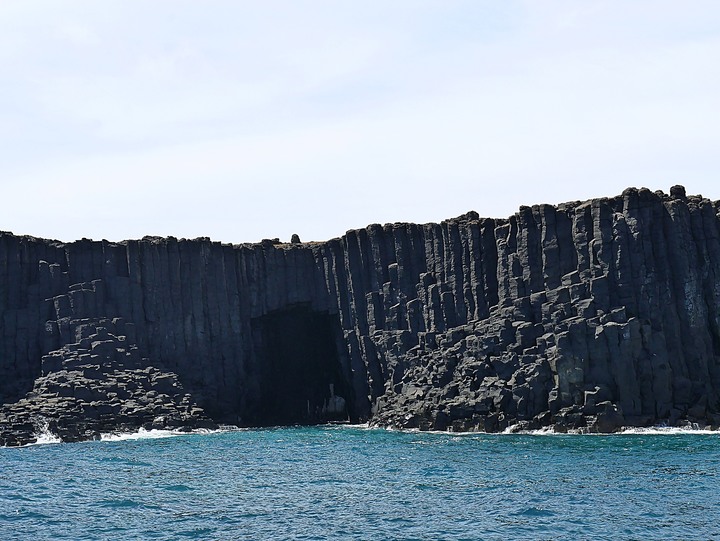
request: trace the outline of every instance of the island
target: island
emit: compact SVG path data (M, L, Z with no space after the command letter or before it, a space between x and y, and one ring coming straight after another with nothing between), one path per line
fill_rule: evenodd
M250 427L347 422L406 429L491 432L537 430L610 433L628 427L659 425L717 428L720 417L720 204L673 186L668 193L630 187L618 196L562 204L525 206L508 219L480 218L475 211L440 223L372 225L323 242L265 240L252 244L225 244L205 239L147 238L117 242L84 239L69 243L0 232L0 446L33 443L40 430L49 430L65 441L96 439L101 433L157 428L189 430L229 425Z

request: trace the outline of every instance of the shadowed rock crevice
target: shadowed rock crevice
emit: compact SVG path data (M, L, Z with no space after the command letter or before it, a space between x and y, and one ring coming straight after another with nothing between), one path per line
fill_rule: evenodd
M259 374L258 396L249 420L254 424L263 425L308 424L330 421L349 421L351 405L348 381L343 373L338 342L340 330L338 317L326 313L314 312L306 306L294 306L289 308L272 312L252 321L253 337L257 367Z

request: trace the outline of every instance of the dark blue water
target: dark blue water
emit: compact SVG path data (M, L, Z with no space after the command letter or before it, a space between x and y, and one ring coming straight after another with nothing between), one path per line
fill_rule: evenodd
M527 539L557 540L596 539L720 539L720 434L580 436L542 435L453 435L330 427L270 429L151 439L32 446L19 449L0 449L0 538L5 540L84 539L345 539L462 540Z

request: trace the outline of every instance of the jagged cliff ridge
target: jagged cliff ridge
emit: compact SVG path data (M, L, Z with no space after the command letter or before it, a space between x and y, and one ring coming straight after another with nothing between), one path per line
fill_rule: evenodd
M142 426L211 426L213 421L247 425L305 423L347 419L408 428L499 431L511 427L613 431L620 426L691 422L718 425L720 402L720 205L674 186L668 194L630 187L617 197L523 208L508 220L481 219L474 212L437 224L376 224L323 243L222 244L205 239L148 238L117 243L85 240L66 243L0 233L0 401L0 439L9 444L26 442L41 417L67 440L93 437L101 430Z

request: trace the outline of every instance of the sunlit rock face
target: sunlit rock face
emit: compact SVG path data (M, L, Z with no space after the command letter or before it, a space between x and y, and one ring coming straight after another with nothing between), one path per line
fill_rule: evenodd
M623 425L718 423L720 389L720 205L676 187L669 194L631 188L616 197L564 204L523 207L509 219L479 218L474 212L437 224L375 224L322 243L265 241L257 244L228 245L205 239L147 238L117 243L86 240L67 243L0 233L0 401L10 405L24 399L22 410L35 411L27 402L65 398L41 414L71 420L102 413L112 425L114 410L135 412L124 423L143 425L165 419L191 427L213 421L249 425L358 421L409 428L495 431L553 426L558 430L612 431ZM146 367L166 374L177 383L127 411L123 392L107 388L107 378L87 377L48 387L53 372L68 370L67 358L91 375L114 370L117 389L138 385L147 398L154 386L130 381ZM9 433L24 420L15 406L12 419L0 409L0 430ZM95 388L105 399L94 398L82 389ZM74 413L63 416L64 402Z

